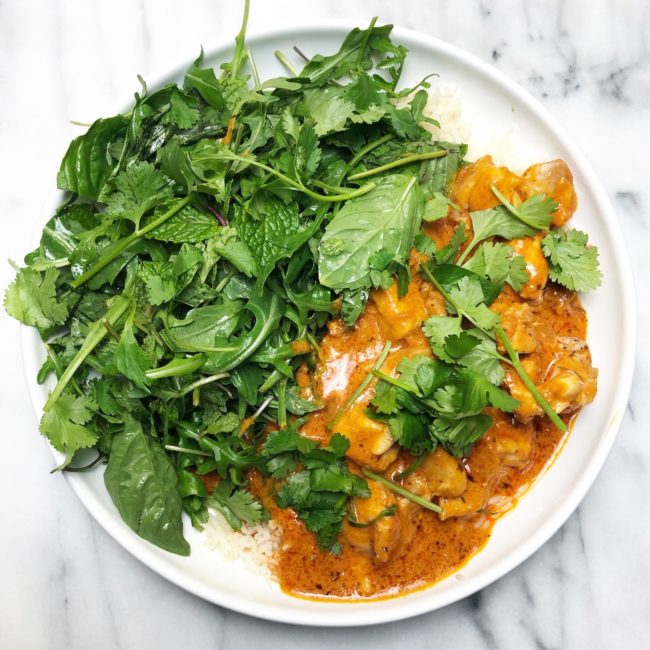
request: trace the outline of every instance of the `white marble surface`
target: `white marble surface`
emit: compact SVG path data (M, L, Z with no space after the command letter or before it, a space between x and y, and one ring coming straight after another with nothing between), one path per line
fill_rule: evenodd
M650 429L650 352L648 286L650 282L650 195L647 158L650 142L650 4L645 0L418 1L253 0L251 28L336 17L357 19L364 24L372 16L444 38L492 62L539 98L569 131L595 167L617 209L635 268L641 320L638 363L630 407L614 450L583 504L551 541L515 571L477 595L435 613L397 624L346 630L301 628L259 621L218 608L180 590L134 560L96 525L61 477L48 475L53 460L38 433L23 379L17 325L0 315L3 346L0 399L3 444L0 456L0 649L158 648L284 648L325 647L516 649L537 648L597 649L650 647L650 458L647 434ZM134 91L136 75L194 56L198 45L237 31L240 9L233 0L52 0L0 0L0 259L18 258L27 250L42 203L54 185L54 175L68 140L77 133L69 119L88 123ZM10 282L11 269L0 264L0 286Z

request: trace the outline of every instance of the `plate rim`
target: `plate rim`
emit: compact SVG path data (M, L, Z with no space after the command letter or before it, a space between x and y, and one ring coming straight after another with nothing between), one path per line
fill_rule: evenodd
M602 430L601 440L567 498L559 506L553 517L548 519L513 553L501 559L470 581L458 583L458 588L440 596L440 602L432 604L425 598L414 601L406 601L407 595L383 601L392 605L387 609L362 609L366 603L340 603L342 617L314 610L291 610L283 604L259 604L254 601L210 587L157 555L148 543L129 530L125 532L115 525L115 516L103 512L92 493L77 475L65 474L66 480L87 511L117 543L153 571L183 589L205 600L234 611L269 621L310 626L343 627L364 626L404 620L443 608L475 593L507 574L536 552L567 520L583 500L602 468L618 435L629 399L634 373L637 342L637 310L634 278L619 220L606 192L590 163L562 126L542 104L515 81L486 61L447 41L410 29L394 26L391 34L395 41L408 40L456 60L512 95L560 139L575 161L603 216L603 227L614 251L615 267L620 275L623 287L622 304L627 318L623 320L620 380L612 400L617 407L612 418ZM252 29L247 34L247 42L254 44L265 39L333 33L342 36L359 24L352 20L330 19L316 25L312 23L299 23L282 28ZM31 403L38 422L40 418L42 397L33 378L28 375L27 359L34 354L32 329L20 324L23 367ZM180 75L192 61L187 61L147 75L149 88L158 88L167 78ZM31 243L33 248L38 245L43 224L50 218L52 205L62 193L58 190L51 193L43 206ZM220 38L213 41L205 50L207 59L231 45L233 39ZM57 462L62 458L49 442L45 441ZM124 106L121 102L113 113L124 111Z

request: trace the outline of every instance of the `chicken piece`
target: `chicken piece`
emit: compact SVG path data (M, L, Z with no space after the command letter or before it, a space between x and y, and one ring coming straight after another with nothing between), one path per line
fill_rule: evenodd
M433 496L454 497L462 495L467 487L467 475L460 465L459 460L446 452L441 447L426 457L422 463L407 479L407 488L415 491L411 485L413 481L424 479L428 489L428 499Z
M399 298L397 282L393 282L389 288L384 290L376 290L372 292L371 297L385 323L389 338L394 341L400 340L418 328L427 316L426 306L415 284L409 283L408 292L403 296Z
M336 423L336 431L348 438L350 446L346 455L359 464L368 466L377 470L383 470L395 460L398 452L396 447L393 451L394 440L390 432L388 425L370 417L366 414L367 400L362 400L349 407Z
M542 384L542 391L557 413L570 413L587 404L591 403L596 396L598 371L591 364L591 356L584 342L582 349L565 351L565 353L555 364L549 379Z
M522 197L520 191L521 177L504 167L496 166L490 156L484 156L475 162L461 168L454 181L450 200L465 210L472 211L482 210L494 207L500 204L499 200L493 193L490 186L494 185L510 201L515 204L520 204Z
M389 509L397 507L396 495L377 482L369 481L370 496L366 498L354 497L351 501L351 510L357 522L361 524L371 524L363 527L354 526L346 521L343 530L344 537L349 544L373 556L380 562L387 562L399 544L402 530L400 516L380 516Z
M568 348L560 346L542 375L539 365L540 358L536 355L531 355L521 362L537 387L557 413L570 413L593 401L596 392L598 371L592 367L590 354L583 340L581 348ZM524 422L535 416L543 415L543 411L513 369L509 367L506 371L505 383L513 397L521 403L515 413L516 417Z
M517 425L513 424L510 418L502 416L496 416L494 419L494 424L490 431L494 438L495 442L495 451L503 465L515 467L523 467L529 462L532 453L533 433L532 425L521 424Z
M523 354L528 354L537 350L539 345L534 333L532 309L528 303L515 303L510 305L501 311L498 306L493 305L495 311L501 314L502 319L501 324L510 341L517 352ZM505 349L499 339L497 344L500 352L505 354Z
M529 276L528 280L519 292L519 295L525 299L537 304L541 302L543 295L543 291L548 280L548 274L549 270L548 263L543 253L541 243L542 235L538 235L533 237L512 240L507 242L513 249L515 253L523 256L525 260L527 269Z
M469 482L466 490L461 496L450 498L441 497L438 503L443 511L438 515L442 521L454 517L460 517L469 515L475 513L482 508L488 496L488 492L487 487L479 483Z
M573 176L567 164L561 160L555 160L547 162L536 164L528 168L523 174L524 184L528 196L542 193L558 202L558 207L552 222L556 227L560 227L570 219L577 207L577 198L573 184Z

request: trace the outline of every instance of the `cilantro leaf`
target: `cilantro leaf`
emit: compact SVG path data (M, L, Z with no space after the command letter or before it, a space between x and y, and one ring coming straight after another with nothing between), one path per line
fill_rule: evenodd
M180 252L167 262L144 262L140 268L140 275L146 286L149 302L153 305L159 305L170 301L183 289L189 284L197 271L202 259L200 252L193 247Z
M448 293L450 298L453 302L452 306L454 311L468 318L479 327L488 331L493 329L500 321L499 315L489 310L485 303L486 299L481 285L477 279L468 277L462 277L458 282L456 286L450 289Z
M112 183L115 189L106 196L106 213L110 216L128 219L138 226L143 215L157 204L173 196L168 180L163 173L151 163L145 162L134 162L117 176Z
M456 457L468 456L474 444L485 434L492 424L492 419L487 415L481 413L459 418L455 418L443 415L439 416L433 420L430 426L431 436L441 444L447 452Z
M206 505L213 508L221 513L233 530L241 530L242 524L252 525L268 519L268 514L261 504L253 496L249 491L235 487L231 481L223 480L217 484L212 493L206 500Z
M304 95L306 111L313 119L315 124L314 129L316 135L320 137L344 129L347 122L352 116L356 107L344 97L344 91L336 87L330 87L322 90L307 90Z
M170 109L162 116L161 121L164 124L173 124L182 129L188 129L195 125L199 119L200 113L197 107L198 103L196 99L190 95L183 93L174 87L170 96Z
M369 297L369 291L365 288L360 288L355 290L344 289L341 295L342 304L341 311L343 319L346 325L351 326L355 323L365 308Z
M434 222L447 216L451 203L450 199L441 192L433 192L430 198L426 201L423 216L423 220L427 222Z
M98 436L97 432L86 426L91 420L97 405L90 396L75 396L68 392L63 392L50 410L44 413L40 422L40 430L57 450L65 453L70 457L76 450L93 446L97 442Z
M549 275L552 280L561 284L571 290L580 291L587 291L597 288L601 283L603 277L599 267L597 247L588 245L588 236L583 232L576 230L553 230L542 241L543 252L549 261Z
M448 336L461 334L462 328L462 318L459 316L432 316L423 323L423 332L429 339L432 350L436 356L444 361L452 362L445 349L445 341Z
M56 283L59 273L55 268L47 269L44 273L27 268L19 270L14 281L10 284L5 294L4 306L8 314L25 324L41 329L45 329L64 323L68 315L68 307L65 301L59 300L56 293Z
M520 255L516 255L510 246L502 243L485 242L475 250L474 255L464 263L463 267L498 284L509 283L515 291L519 291L528 280L529 275L526 266L525 259Z
M493 184L491 188L493 193L500 201L505 209L512 215L528 226L537 230L544 230L548 229L552 222L554 214L559 205L551 198L547 198L544 194L533 195L516 207L506 199Z

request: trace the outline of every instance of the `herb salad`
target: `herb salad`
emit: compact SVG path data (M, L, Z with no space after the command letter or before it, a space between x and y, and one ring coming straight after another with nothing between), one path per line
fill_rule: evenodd
M396 497L440 514L445 507L407 482L435 454L466 459L502 414L514 414L530 401L532 417L545 417L561 431L568 429L559 407L520 357L525 355L504 314L494 307L504 294L524 292L531 279L528 257L510 242L535 239L554 283L571 291L593 290L600 282L596 251L582 232L557 228L561 202L541 190L515 202L496 179L489 184L491 207L468 209L453 192L454 180L467 169L465 145L433 140L427 127L428 82L398 88L407 50L391 41L389 25L352 30L336 54L309 58L301 71L288 66L288 76L261 81L245 41L246 13L231 59L216 72L199 57L187 71L182 86L172 84L151 92L143 84L130 113L96 121L66 152L56 182L67 198L44 228L39 247L29 255L6 294L5 307L12 316L39 330L47 352L38 382L56 377L39 429L66 458L59 470L78 469L78 452L92 448L105 466L105 485L125 522L145 539L170 552L186 555L191 551L183 535L182 512L199 529L207 523L209 508L220 512L234 530L266 520L276 508L293 511L324 553L342 554L342 531L397 519L397 502L387 502L371 517L359 517L361 501L372 502L380 485ZM389 371L385 363L399 347L399 334L386 341L350 394L332 410L321 391L309 389L300 376L314 374L327 358L325 338L334 321L353 331L379 291L403 300L417 280L441 297L445 313L425 315L420 328L431 350L405 357ZM390 447L409 462L396 474L357 458L346 420L370 389L362 414L390 433ZM429 229L464 210L446 241L436 241ZM309 423L326 414L328 437L309 435Z

